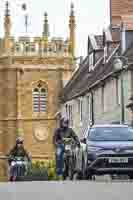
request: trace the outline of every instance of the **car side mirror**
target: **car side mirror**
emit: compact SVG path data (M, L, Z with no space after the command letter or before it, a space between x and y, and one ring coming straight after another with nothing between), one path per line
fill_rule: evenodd
M82 144L83 143L86 144L86 138L84 138L80 140Z

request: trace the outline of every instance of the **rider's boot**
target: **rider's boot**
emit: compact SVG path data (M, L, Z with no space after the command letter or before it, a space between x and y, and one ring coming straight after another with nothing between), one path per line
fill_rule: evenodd
M58 178L59 181L62 181L63 180L63 176L61 175L59 175Z
M13 180L13 176L10 176L9 181L12 182Z

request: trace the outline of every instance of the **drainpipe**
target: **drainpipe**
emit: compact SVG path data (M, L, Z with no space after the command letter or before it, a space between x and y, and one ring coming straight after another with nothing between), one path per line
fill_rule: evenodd
M92 90L90 93L91 95L91 126L94 125L94 98Z

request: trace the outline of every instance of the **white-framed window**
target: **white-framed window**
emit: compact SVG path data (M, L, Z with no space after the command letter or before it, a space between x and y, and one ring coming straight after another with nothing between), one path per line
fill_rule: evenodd
M82 124L83 118L83 101L81 97L80 102L80 121Z
M89 122L93 119L91 119L92 113L92 97L90 93L87 97L86 95L86 110Z
M72 105L68 105L68 117L70 122L70 126L73 126L73 106Z
M40 86L33 88L32 97L33 95L33 112L40 112L38 113L42 112L46 112L47 106L47 89L42 86L38 85Z
M119 105L121 104L121 82L119 78L118 77L115 79L116 85L115 83L116 87L116 104Z
M106 63L106 61L108 54L108 49L107 45L105 45L104 50L104 63Z
M92 98L92 94L90 94L89 97L89 121L92 122L92 117L93 113L91 112L93 112L93 108L91 107L93 107L92 100L93 96Z
M89 56L89 71L90 71L94 70L94 54L92 52Z
M101 102L102 106L101 104L102 108L103 113L105 110L105 85L103 84L101 88Z
M90 95L86 96L86 111L88 115L90 111L90 96L88 96Z

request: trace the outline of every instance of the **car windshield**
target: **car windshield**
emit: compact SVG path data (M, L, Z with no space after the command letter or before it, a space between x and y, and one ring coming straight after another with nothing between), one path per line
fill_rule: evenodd
M96 128L91 128L88 135L89 140L94 141L133 141L133 128L125 127L94 127Z

